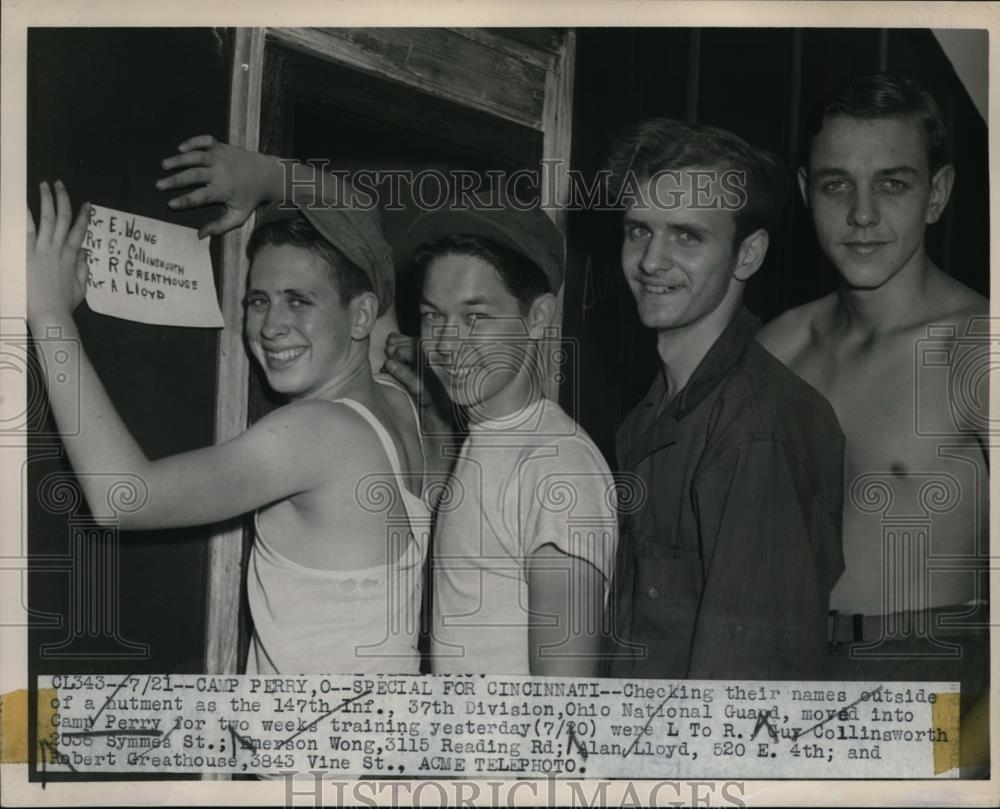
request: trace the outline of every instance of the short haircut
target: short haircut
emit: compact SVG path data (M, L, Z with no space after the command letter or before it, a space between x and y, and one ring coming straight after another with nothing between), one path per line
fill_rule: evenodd
M947 130L941 110L931 94L920 84L901 74L889 72L880 72L856 77L847 82L813 117L803 161L808 166L809 146L829 118L843 117L867 120L897 117L913 117L919 122L931 173L936 172L945 162Z
M323 259L329 269L332 282L337 290L341 305L345 306L360 294L374 291L369 276L319 233L301 214L297 212L296 216L267 222L253 231L246 248L247 257L252 261L258 251L265 246L292 246L304 249Z
M415 250L413 258L418 286L422 286L428 266L434 259L450 255L475 257L487 262L495 269L508 292L517 299L522 314L527 314L532 304L542 295L552 291L547 277L539 266L522 254L486 237L468 234L454 234L420 246Z
M641 122L632 131L616 140L610 148L604 167L610 174L610 189L614 198L621 192L630 174L634 180L647 180L661 172L695 168L735 171L742 178L744 204L732 208L735 224L734 247L740 244L745 237L762 228L771 235L779 224L787 187L786 173L780 160L769 151L755 147L731 132L712 126L686 123L668 118L653 118Z

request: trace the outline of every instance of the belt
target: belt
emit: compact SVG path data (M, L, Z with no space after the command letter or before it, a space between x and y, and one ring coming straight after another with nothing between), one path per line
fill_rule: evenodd
M886 615L873 615L842 613L837 610L829 610L827 639L831 651L835 651L839 644L877 641L882 638L891 640L917 637L917 626L925 627L927 636L937 638L967 636L985 633L985 628L960 624L942 624L938 619L944 616L955 616L969 610L970 604L942 606L920 611L899 612Z

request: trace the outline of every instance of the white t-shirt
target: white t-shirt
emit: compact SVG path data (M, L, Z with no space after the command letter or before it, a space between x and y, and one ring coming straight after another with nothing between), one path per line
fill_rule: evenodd
M532 553L548 542L566 554L584 559L603 574L605 598L611 577L617 540L616 496L612 478L603 456L581 427L554 403L544 400L503 419L472 424L455 466L447 494L439 507L433 543L433 617L431 643L432 669L435 673L529 674L527 560Z

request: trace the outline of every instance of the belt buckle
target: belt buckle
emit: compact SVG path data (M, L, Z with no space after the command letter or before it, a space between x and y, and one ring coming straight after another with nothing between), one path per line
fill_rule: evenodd
M862 643L866 641L864 623L865 618L864 614L857 613L852 616L852 632L854 643Z
M835 654L839 647L838 635L840 614L839 610L834 609L828 611L828 649L831 654Z

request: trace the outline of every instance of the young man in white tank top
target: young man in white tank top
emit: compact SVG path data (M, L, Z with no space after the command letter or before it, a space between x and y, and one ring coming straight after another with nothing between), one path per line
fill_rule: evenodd
M418 638L423 566L430 530L429 510L422 501L423 450L415 410L407 395L389 378L372 376L365 347L359 343L351 364L354 381L330 390L327 400L354 413L355 430L364 436L358 453L327 459L338 480L327 498L308 507L325 516L323 532L297 532L297 521L287 519L288 507L279 502L256 512L255 539L248 570L248 598L255 627L247 667L248 673L279 673L324 663L324 671L417 673L419 669ZM317 326L309 311L316 303L305 290L269 283L269 249L293 247L312 253L332 270L340 299L350 301L372 287L333 245L355 238L335 226L343 212L307 206L285 210L272 203L260 217L246 250L252 263L246 301L248 340L272 387L278 389L295 370L302 351L308 352ZM388 287L378 300L391 301L391 268L377 280ZM286 295L289 315L271 315L280 308L274 299Z
M115 515L118 527L128 530L202 524L256 511L257 535L248 583L256 628L249 666L254 671L286 674L373 671L417 674L421 568L427 540L428 514L421 501L423 459L415 415L401 391L375 381L369 365L369 334L394 297L391 252L371 212L318 203L290 210L268 209L252 239L244 327L249 351L272 389L290 402L263 417L241 435L221 444L151 462L126 429L83 351L72 384L49 387L49 400L58 424L70 423L79 409L84 421L80 430L62 437L94 515L106 514L109 490L124 481L142 481L144 504L135 511ZM28 321L35 335L57 327L68 340L80 340L71 312L83 301L88 269L82 245L90 212L85 204L73 222L67 190L57 182L54 195L43 183L38 229L28 211ZM393 496L378 500L377 487Z

